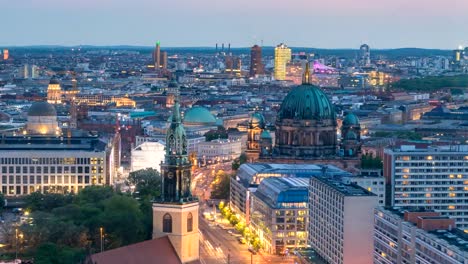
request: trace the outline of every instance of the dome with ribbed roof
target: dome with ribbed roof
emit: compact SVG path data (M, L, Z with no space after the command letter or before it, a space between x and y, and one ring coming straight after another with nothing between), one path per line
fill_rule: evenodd
M54 107L50 104L46 102L36 102L32 104L28 111L28 116L57 116L57 113Z
M335 120L336 116L333 106L323 91L317 86L306 83L296 87L291 90L282 102L280 110L278 114L279 119L320 120L327 119Z
M358 117L354 114L352 113L348 113L345 117L343 121L343 125L351 126L355 126L359 125L359 121Z
M216 124L216 119L213 114L211 114L209 110L203 107L199 106L194 106L185 112L184 119L184 124L191 125L212 125Z
M351 131L348 131L348 132L345 137L346 140L357 140L358 138L358 137L355 132Z
M257 127L264 128L265 126L265 120L263 115L259 112L255 112L251 117L249 121L249 125L253 127Z

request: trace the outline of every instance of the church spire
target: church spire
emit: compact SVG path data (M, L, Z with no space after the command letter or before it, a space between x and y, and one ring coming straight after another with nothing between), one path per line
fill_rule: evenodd
M310 84L310 72L309 63L310 62L306 61L305 72L304 70L302 84Z

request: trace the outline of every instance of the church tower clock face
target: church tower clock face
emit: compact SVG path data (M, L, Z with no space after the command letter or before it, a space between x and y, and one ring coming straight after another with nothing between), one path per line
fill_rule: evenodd
M168 172L167 177L170 179L172 179L174 176L173 172Z

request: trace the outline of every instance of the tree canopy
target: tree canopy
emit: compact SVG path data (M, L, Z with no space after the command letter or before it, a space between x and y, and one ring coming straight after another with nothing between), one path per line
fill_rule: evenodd
M127 180L129 184L135 186L135 191L138 192L139 197L149 197L149 200L160 196L161 184L161 178L160 173L156 170L152 168L148 168L146 169L139 170L130 173Z
M27 240L28 251L35 255L35 263L76 263L86 255L99 251L101 239L100 228L102 228L104 233L103 241L105 250L139 242L151 238L152 223L151 218L151 204L148 199L136 200L129 195L117 192L110 187L94 186L89 186L80 191L77 195L66 195L33 193L27 197L27 206L31 211L33 223L25 223L18 228Z
M403 79L399 81L392 84L392 87L399 89L402 89L406 91L420 91L431 92L439 90L444 88L463 87L468 87L468 75L458 75L456 76L429 76L421 78Z
M211 198L214 199L227 199L229 198L230 188L230 175L226 174L223 170L219 170L216 174L214 182L212 183L212 187L213 189L211 193Z

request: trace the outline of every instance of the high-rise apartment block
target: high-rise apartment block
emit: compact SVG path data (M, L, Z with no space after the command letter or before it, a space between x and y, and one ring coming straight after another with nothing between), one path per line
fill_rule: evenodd
M286 46L286 45L282 43L275 47L274 68L274 78L277 80L285 80L286 78L287 65L291 60L291 49Z
M387 194L387 199L386 204L391 207L404 208L413 210L422 208L433 211L440 212L442 215L452 217L455 221L458 228L468 229L468 145L462 145L429 147L421 149L417 149L414 145L404 145L397 148L384 149L384 177L386 178Z
M260 46L256 45L254 45L251 49L251 53L250 72L250 76L253 77L260 74L264 74L264 66L262 62L262 49Z
M372 253L374 249L373 242L373 210L377 203L377 196L370 192L354 184L346 184L342 182L328 178L322 177L314 177L310 179L309 194L309 226L308 231L309 239L309 243L312 247L323 259L329 263L340 264L369 264L373 263L373 258Z
M427 211L401 211L379 207L375 209L374 252L374 264L398 264L421 263L440 263L449 264L468 263L468 236L464 231L454 228L455 223L453 219L443 216L439 213Z

